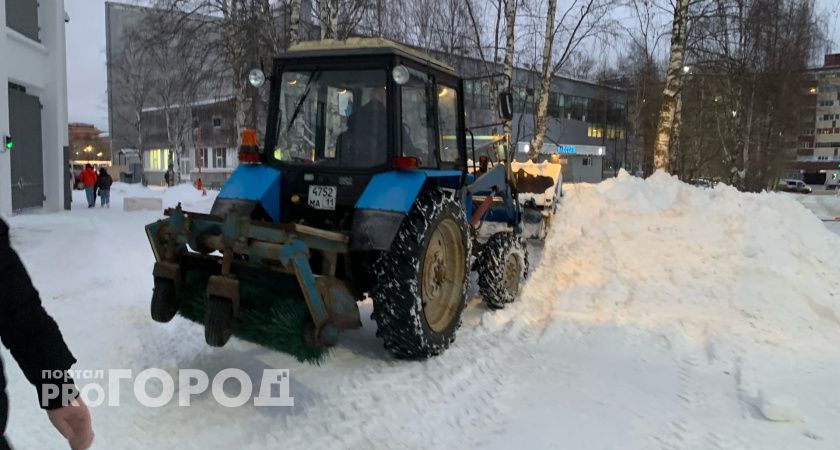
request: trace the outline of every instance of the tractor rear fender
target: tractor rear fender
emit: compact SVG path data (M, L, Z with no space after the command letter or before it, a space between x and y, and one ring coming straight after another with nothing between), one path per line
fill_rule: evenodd
M356 203L350 243L351 251L379 250L384 251L389 249L394 238L402 223L424 186L431 184L445 188L459 189L463 172L455 170L401 170L381 173L373 177Z
M256 165L244 164L238 166L224 185L212 207L211 214L222 217L235 208L239 215L252 217L255 211L259 208L275 223L280 220L280 187L281 171L264 165Z

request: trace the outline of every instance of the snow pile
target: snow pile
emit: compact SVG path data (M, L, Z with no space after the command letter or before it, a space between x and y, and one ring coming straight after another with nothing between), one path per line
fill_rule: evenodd
M162 187L152 186L146 187L139 184L129 184L120 182L116 182L111 186L112 208L123 209L123 199L130 197L151 197L162 198L163 202L163 208L175 207L179 202L183 203L184 208L197 212L209 212L218 191L214 191L206 190L206 195L190 184L181 184L171 187Z
M526 347L539 363L531 365L532 384L542 386L537 397L516 406L517 416L497 443L499 449L530 434L536 447L550 447L553 441L544 436L583 436L568 448L833 448L840 436L835 425L840 418L840 396L834 386L840 366L840 271L835 263L840 252L840 239L792 195L771 193L747 194L721 184L711 190L689 186L661 172L645 180L624 174L596 185L576 185L567 191L537 266L523 290L519 303L499 316L485 316L484 322L513 322L539 336ZM568 424L560 427L550 414L561 414Z
M790 350L812 351L830 345L840 334L840 271L831 265L840 253L840 241L812 214L789 195L742 193L724 184L710 190L689 186L661 172L644 181L622 172L619 177L591 186L582 185L569 191L547 242L541 264L525 288L523 303L547 303L559 325L569 322L610 323L663 335L674 345L708 344L725 337L739 342L783 346Z

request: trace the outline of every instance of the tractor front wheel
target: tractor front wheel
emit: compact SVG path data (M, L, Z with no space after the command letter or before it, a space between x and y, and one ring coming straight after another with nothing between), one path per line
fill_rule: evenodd
M229 299L215 296L209 296L207 300L207 304L204 323L205 329L205 340L208 345L216 347L222 347L227 343L232 333L234 318L233 302Z
M178 304L176 294L175 283L171 280L160 278L155 278L154 283L153 294L151 304L151 313L152 319L158 322L166 323L172 320L178 311Z
M388 253L384 254L377 264L377 281L372 293L374 308L372 318L378 323L377 335L383 338L386 349L399 358L420 359L440 354L455 340L455 333L461 322L461 315L466 303L470 253L470 243L465 215L461 205L438 189L428 189L419 195L397 234Z
M517 297L528 272L528 256L527 247L522 237L510 232L499 232L491 236L483 247L478 259L479 289L485 303L491 308L500 309L513 302Z

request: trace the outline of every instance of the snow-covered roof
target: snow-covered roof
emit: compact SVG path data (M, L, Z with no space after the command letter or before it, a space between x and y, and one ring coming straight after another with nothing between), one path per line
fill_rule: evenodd
M177 104L169 105L168 108L173 109L184 107L191 107L206 106L224 102L234 99L233 95L216 98L210 98L196 101L185 104ZM167 106L148 106L150 107L145 107L140 111L145 112L151 112L163 110L167 108Z
M340 51L349 51L361 49L387 49L405 54L415 59L434 65L451 72L455 72L454 67L434 58L430 55L416 49L397 42L382 38L377 37L371 38L364 38L355 37L342 40L329 39L312 41L304 41L289 47L288 52Z

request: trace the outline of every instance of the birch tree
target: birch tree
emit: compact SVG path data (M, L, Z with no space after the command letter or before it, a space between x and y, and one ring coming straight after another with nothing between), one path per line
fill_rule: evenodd
M550 72L554 40L555 36L555 13L557 0L548 0L547 11L545 23L545 35L542 58L543 58L540 81L540 96L537 104L535 133L530 143L529 158L534 159L539 153L543 146L544 138L547 127L548 117L547 110L551 79L551 72Z
M291 0L290 9L289 32L289 46L299 42L300 34L301 8L301 0Z
M683 80L682 76L688 23L688 14L689 0L676 0L673 19L669 60L663 94L663 101L658 123L653 155L654 168L670 171L670 149L679 133L681 92Z
M515 47L515 28L517 8L516 0L505 0L505 21L506 25L505 30L506 41L505 45L504 66L504 72L506 79L508 92L512 92L514 55ZM506 144L511 146L511 121L505 118L503 128Z
M337 38L339 1L337 0L318 0L318 10L320 26L320 35L321 39L333 39Z
M560 74L581 46L591 38L609 32L605 22L612 0L574 0L562 13L558 20L555 16L556 0L549 0L546 18L544 41L542 56L539 90L539 96L534 114L534 133L530 143L529 158L535 159L543 146L548 124L548 103L552 78ZM559 52L555 55L554 48L555 41L559 36L563 39Z

